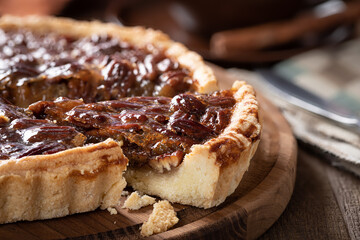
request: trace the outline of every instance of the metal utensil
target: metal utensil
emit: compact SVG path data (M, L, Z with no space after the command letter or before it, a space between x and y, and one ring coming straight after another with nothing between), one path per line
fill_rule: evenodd
M336 105L325 100L298 86L283 77L268 69L259 69L255 71L276 89L276 91L288 100L292 104L311 112L324 117L331 120L336 123L342 126L349 127L356 130L360 132L360 120L358 116L353 112L351 110L341 106Z

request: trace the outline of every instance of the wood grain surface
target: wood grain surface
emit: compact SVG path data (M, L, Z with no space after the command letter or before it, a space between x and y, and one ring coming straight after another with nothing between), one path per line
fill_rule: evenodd
M287 239L297 240L312 239L325 240L329 239L354 240L360 239L360 179L352 174L330 165L323 156L315 153L305 146L301 144L299 147L297 173L296 182L293 195L285 211L276 223L264 234L258 240Z
M244 177L236 191L220 206L206 210L182 205L174 204L180 221L174 228L166 232L151 237L155 239L255 239L265 232L281 215L289 201L293 191L295 181L297 146L289 126L278 110L263 97L259 96L263 121L263 130L259 147L251 163L249 170L245 173ZM0 239L44 239L63 238L96 239L140 239L139 228L142 222L146 220L153 207L149 206L138 211L130 211L118 208L119 214L111 215L106 211L97 211L69 216L63 218L40 221L11 223L0 226ZM223 88L228 88L233 81L223 70L214 66L216 72Z

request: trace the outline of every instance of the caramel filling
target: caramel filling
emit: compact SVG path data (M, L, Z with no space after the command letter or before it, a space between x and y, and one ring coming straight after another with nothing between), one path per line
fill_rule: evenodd
M123 149L125 155L129 158L131 166L138 167L147 164L161 172L165 169L168 170L179 165L184 155L190 151L190 147L194 144L202 143L220 134L225 127L229 124L235 102L230 91L223 91L208 95L198 95L190 93L176 95L172 98L166 97L133 97L116 100L85 104L81 101L60 98L55 101L40 101L29 106L29 110L39 119L47 119L53 121L62 126L72 126L87 137L86 143L94 143L103 141L109 137L124 142Z

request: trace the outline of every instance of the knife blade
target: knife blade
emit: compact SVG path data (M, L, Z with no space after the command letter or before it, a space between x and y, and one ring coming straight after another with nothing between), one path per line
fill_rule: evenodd
M277 92L285 98L290 103L308 111L316 114L331 120L339 125L352 128L356 128L357 131L360 131L360 121L359 117L355 113L348 109L325 100L306 90L300 87L269 69L257 69L256 72L268 83L272 85Z

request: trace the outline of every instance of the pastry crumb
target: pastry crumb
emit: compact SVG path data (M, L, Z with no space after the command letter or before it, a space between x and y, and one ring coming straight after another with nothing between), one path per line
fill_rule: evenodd
M156 199L147 195L140 196L138 192L134 191L136 192L131 193L131 194L126 200L124 203L123 208L126 208L130 210L137 210L143 207L154 204L156 200Z
M129 195L129 191L124 191L126 190L122 191L121 196L128 196Z
M109 211L110 215L116 215L118 213L116 209L112 207L108 207L107 210Z
M10 121L10 119L6 116L2 114L0 114L0 123L6 123Z
M146 237L159 233L166 231L170 228L174 226L179 220L177 217L173 207L172 206L167 200L163 200L154 204L154 208L153 211L149 217L148 221L144 222L140 229L141 230L140 234L142 235L140 236Z

